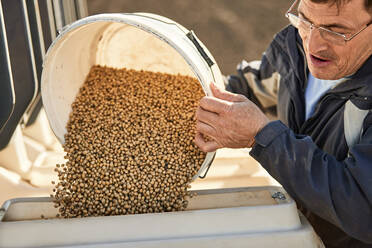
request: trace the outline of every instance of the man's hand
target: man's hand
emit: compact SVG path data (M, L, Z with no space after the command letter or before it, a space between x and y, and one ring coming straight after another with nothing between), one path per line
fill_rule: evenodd
M195 143L202 151L207 152L215 151L216 149L225 147L234 148L240 148L251 147L254 143L254 136L270 121L261 110L252 102L242 95L230 93L230 92L219 90L212 82L211 89L214 97L206 96L201 99L200 104L196 112L196 130Z

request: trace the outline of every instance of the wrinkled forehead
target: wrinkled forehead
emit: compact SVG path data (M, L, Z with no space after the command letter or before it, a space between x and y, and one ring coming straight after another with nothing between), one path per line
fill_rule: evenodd
M327 2L323 3L317 3L310 0L300 0L297 7L298 11L303 13L308 16L316 18L327 19L332 19L332 21L341 20L348 23L360 24L370 19L370 15L367 11L364 6L364 0L354 0L346 2L340 5L335 4Z
M336 4L331 2L319 2L321 3L314 2L310 0L298 0L299 4L298 5L298 10L304 12L304 11L321 16L337 16L341 15L345 12L349 12L349 8L347 8L350 3L350 2L339 5Z

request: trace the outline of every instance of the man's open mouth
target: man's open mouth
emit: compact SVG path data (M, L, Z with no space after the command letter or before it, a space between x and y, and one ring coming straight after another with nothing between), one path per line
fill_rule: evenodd
M315 56L311 54L310 53L311 64L312 62L313 66L319 67L323 67L329 65L331 63L331 59L326 58L322 57Z
M321 62L325 62L330 60L328 59L322 58L312 55L309 56L313 57L311 58L317 60Z

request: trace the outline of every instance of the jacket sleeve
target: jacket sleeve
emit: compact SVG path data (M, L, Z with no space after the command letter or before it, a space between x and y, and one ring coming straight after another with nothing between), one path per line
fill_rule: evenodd
M279 73L271 66L264 53L261 61L253 61L248 63L244 60L238 65L237 70L237 75L231 75L227 77L226 84L226 90L235 93L244 95L253 102L257 105L264 111L265 111L276 106L277 102L277 95L279 87L280 77Z
M296 135L280 121L271 122L256 135L256 142L250 153L277 181L281 183L288 193L302 205L312 212L337 226L353 237L367 243L372 243L372 119L369 115L370 126L363 133L361 141L350 149L351 156L342 161L338 161L332 156L319 149L310 137Z

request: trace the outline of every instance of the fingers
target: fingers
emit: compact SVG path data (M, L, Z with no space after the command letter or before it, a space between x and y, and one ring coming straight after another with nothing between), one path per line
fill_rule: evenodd
M230 103L226 101L214 97L206 96L200 100L200 107L207 111L217 113L217 114L221 113L225 111L230 107Z
M216 135L216 130L211 126L207 124L200 121L197 121L196 126L196 131L204 134L211 137L215 137Z
M210 86L212 92L215 97L226 101L234 102L238 102L245 101L247 98L242 95L238 94L236 94L223 90L219 89L214 83L211 83Z
M196 112L196 119L209 125L213 126L218 120L218 114L204 110L204 109L199 107Z
M247 101L246 97L242 95L232 93L218 89L212 82L210 85L214 97L209 96L203 97L200 101L200 106L205 110L216 113L218 114L223 113L228 110L231 106L232 102L240 102Z
M216 150L221 147L216 143L218 142L212 141L205 141L203 135L199 132L197 132L195 138L195 144L204 152L212 152Z

